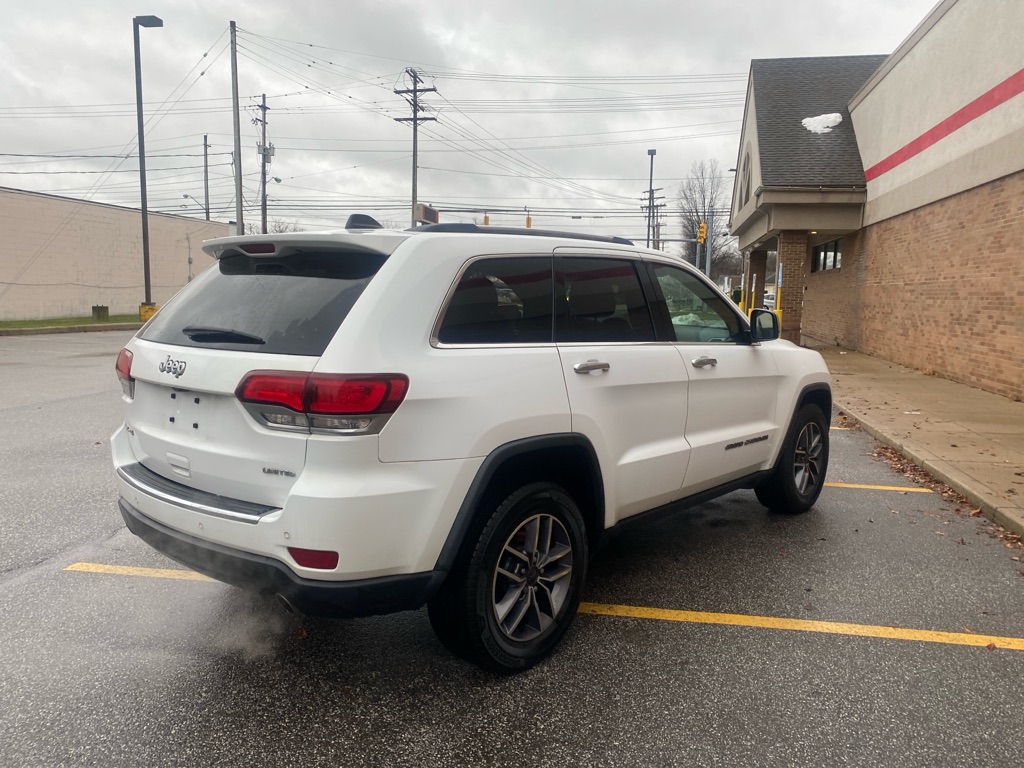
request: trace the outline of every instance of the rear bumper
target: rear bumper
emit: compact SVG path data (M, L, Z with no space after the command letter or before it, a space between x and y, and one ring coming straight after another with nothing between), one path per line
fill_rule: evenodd
M201 540L170 528L147 517L121 497L118 504L128 529L151 546L177 562L214 579L254 592L283 599L291 608L305 615L343 618L383 614L419 608L431 597L446 575L438 571L347 581L318 581L299 577L281 561Z

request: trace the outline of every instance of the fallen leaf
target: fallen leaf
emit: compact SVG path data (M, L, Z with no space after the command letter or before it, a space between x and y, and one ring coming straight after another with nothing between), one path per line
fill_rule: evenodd
M295 629L292 633L292 637L295 639L306 639L308 636L308 631L305 627L300 627Z
M996 645L994 643L990 643L984 647L989 650L994 650L996 649Z

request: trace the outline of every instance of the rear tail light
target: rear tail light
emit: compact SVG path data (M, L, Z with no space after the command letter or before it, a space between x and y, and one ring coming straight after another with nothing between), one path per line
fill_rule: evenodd
M121 384L124 395L130 399L134 398L134 390L135 380L131 375L131 369L133 358L133 353L126 348L123 348L118 355L115 367L116 372Z
M271 371L255 371L246 375L236 390L236 396L256 418L268 427L294 430L348 433L365 433L377 431L402 402L408 388L408 377L398 374L350 375Z

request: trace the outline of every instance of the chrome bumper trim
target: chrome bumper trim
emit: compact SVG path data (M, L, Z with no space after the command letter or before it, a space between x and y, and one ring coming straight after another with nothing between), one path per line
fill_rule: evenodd
M133 463L116 468L118 476L134 489L151 497L189 510L216 517L253 524L258 523L261 518L278 510L278 508L225 497L191 488L166 478L148 469L139 463Z

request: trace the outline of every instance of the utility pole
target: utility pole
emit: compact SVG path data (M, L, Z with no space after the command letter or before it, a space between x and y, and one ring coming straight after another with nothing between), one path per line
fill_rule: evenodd
M646 246L650 247L651 243L651 239L654 217L654 199L653 176L654 157L656 154L656 149L647 149L647 153L650 158L650 174L648 194L649 196L648 205Z
M418 148L418 123L425 121L435 121L435 117L419 117L420 108L418 97L420 93L436 92L436 87L429 87L423 88L419 87L421 82L419 75L414 68L410 67L405 70L413 82L413 87L409 89L395 89L394 93L398 95L412 95L412 99L408 100L412 108L412 116L408 118L394 118L399 122L411 122L413 130L412 190L411 197L411 226L416 227Z
M656 192L663 191L664 188L652 188L643 191L641 200L648 199L647 203L640 206L641 210L645 211L647 226L647 230L646 243L647 247L651 246L652 235L656 218L656 209L664 207L664 203L656 203L655 201L664 199L663 195L655 195Z
M260 156L261 178L261 234L267 234L267 165L273 154L273 147L267 145L267 122L266 115L268 108L266 104L266 95L262 94L261 104L257 107L261 110L261 116L253 121L261 123L262 135L261 142L258 146Z
M714 208L709 208L708 213L706 238L704 243L705 249L705 274L710 278L711 266L711 259L713 251L712 249L714 236Z
M235 21L230 21L231 76L232 82L232 98L234 141L234 149L233 153L235 178L236 226L236 231L239 235L244 233L242 186L240 121L239 108L237 54L236 25Z
M206 221L210 220L209 184L208 167L208 135L204 134L204 191L204 198L206 217Z

